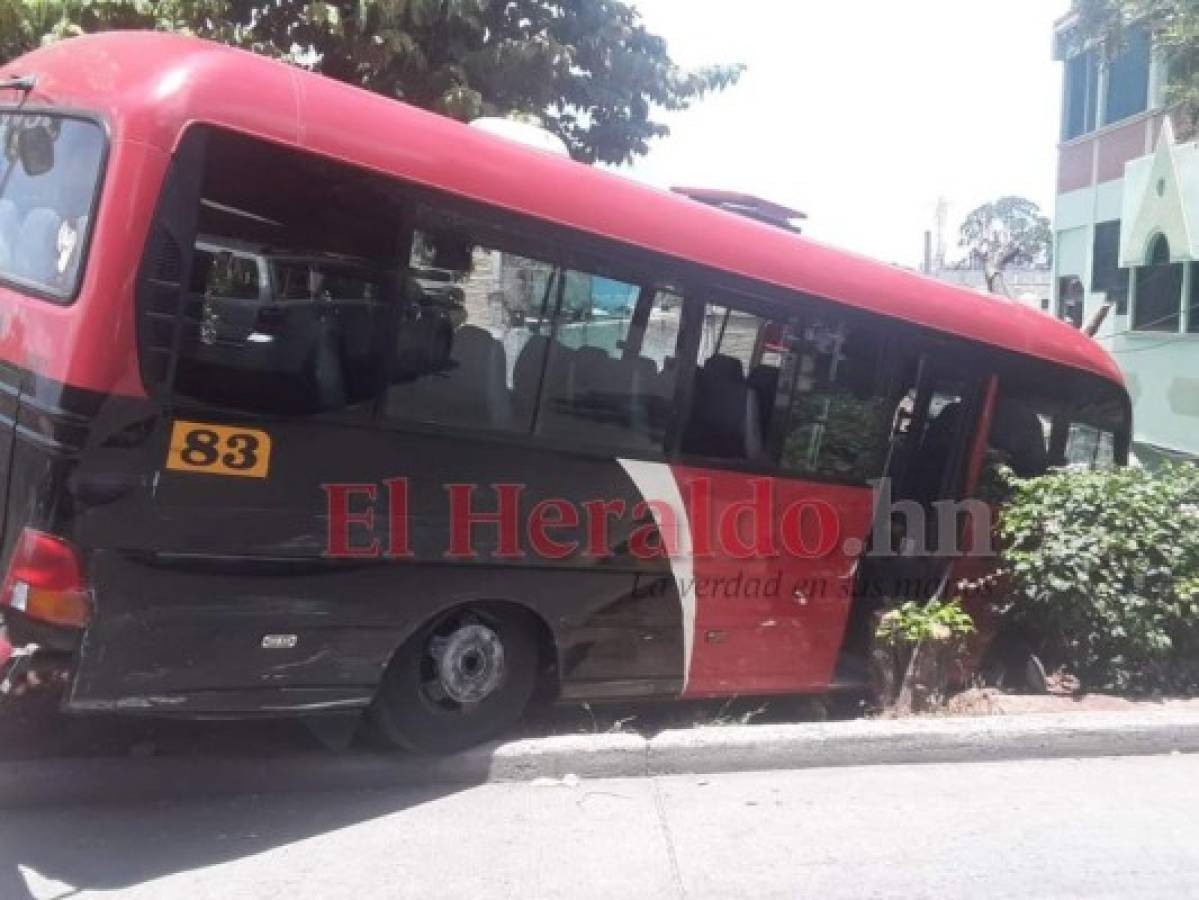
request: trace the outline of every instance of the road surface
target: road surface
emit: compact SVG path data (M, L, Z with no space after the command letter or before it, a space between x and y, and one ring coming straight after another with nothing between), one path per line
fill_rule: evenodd
M85 808L0 810L0 899L63 897L198 898L415 897L423 898L800 897L1199 897L1199 756L880 767L556 783L234 797Z

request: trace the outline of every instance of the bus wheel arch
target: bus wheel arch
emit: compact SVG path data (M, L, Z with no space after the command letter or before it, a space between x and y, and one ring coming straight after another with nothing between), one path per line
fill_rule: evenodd
M492 600L460 604L441 611L414 629L391 656L368 715L376 731L388 744L421 753L453 753L496 737L516 723L530 705L557 690L557 651L551 628L542 616L527 605L510 601Z

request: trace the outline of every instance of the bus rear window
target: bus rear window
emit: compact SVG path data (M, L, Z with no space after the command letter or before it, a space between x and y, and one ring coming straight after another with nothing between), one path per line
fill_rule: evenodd
M0 256L0 280L63 300L72 298L78 287L103 157L104 137L101 127L90 121L40 114L0 113Z

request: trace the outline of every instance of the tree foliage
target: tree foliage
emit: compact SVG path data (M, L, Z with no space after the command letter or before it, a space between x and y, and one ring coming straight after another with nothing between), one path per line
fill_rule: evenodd
M898 608L889 611L880 618L876 631L876 638L892 645L915 645L923 642L960 643L976 631L972 617L962 608L960 599L946 602L934 599L924 603L909 601Z
M484 115L532 115L566 142L576 160L620 164L647 152L651 140L669 133L657 112L685 109L708 93L734 84L744 68L737 65L685 70L672 61L665 39L648 31L635 8L622 0L366 0L323 2L284 0L76 0L63 3L0 0L0 59L11 57L44 41L117 28L152 29L181 32L248 49L465 121Z
M961 225L959 245L966 250L969 264L976 267L991 266L1001 269L1008 265L1029 267L1049 265L1052 253L1052 228L1049 218L1044 216L1036 203L1018 196L1006 196L977 208L969 213Z
M1119 53L1124 45L1128 28L1135 23L1143 23L1150 28L1156 45L1165 53L1167 65L1166 102L1177 106L1189 132L1199 121L1199 3L1194 0L1075 0L1074 8L1079 17L1074 37L1081 43L1098 42L1109 59Z
M1112 688L1121 690L1192 689L1199 687L1199 466L1177 464L1154 471L1134 468L1090 472L1064 471L1029 480L1013 480L1014 490L1000 512L998 530L1004 546L1000 574L1010 585L1012 598L1006 614L1042 643L1040 650L1050 663L1065 665L1089 688Z
M877 619L874 645L871 652L871 680L877 704L897 714L934 711L944 704L952 671L962 660L967 648L967 640L976 630L972 617L962 608L960 599L946 602L934 598L926 602L909 601L884 613Z

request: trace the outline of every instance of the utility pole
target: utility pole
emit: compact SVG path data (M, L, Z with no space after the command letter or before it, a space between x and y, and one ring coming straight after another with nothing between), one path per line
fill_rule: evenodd
M936 238L934 262L937 269L943 269L945 265L946 248L945 243L945 233L947 225L949 208L948 200L943 195L938 198L935 215L936 229Z

